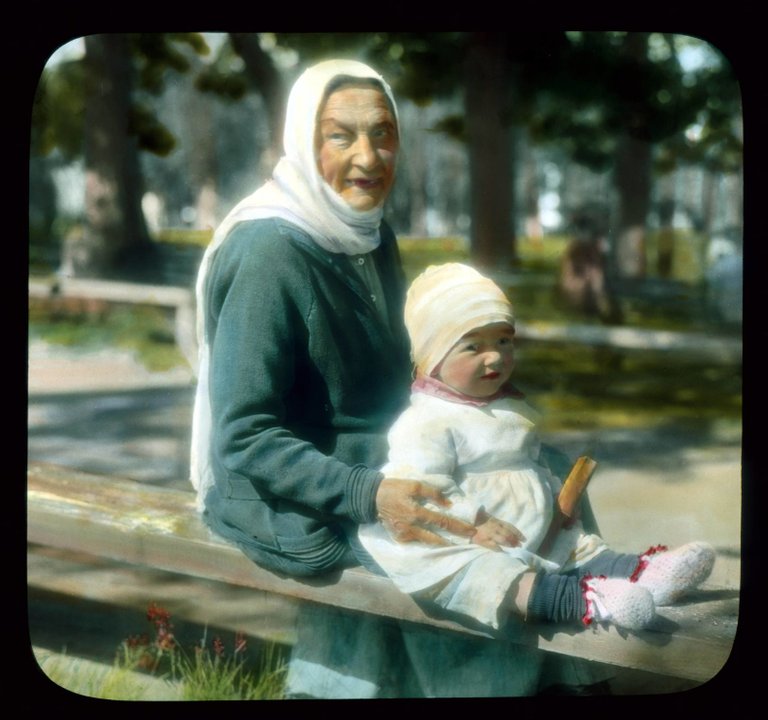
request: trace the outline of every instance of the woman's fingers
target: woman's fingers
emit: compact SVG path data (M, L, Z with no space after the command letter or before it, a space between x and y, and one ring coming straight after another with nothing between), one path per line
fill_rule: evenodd
M412 485L411 491L413 497L418 497L424 500L428 500L438 505L445 507L450 507L451 503L438 489L431 485L417 481L406 481Z
M448 541L428 528L435 528L462 537L473 537L475 530L474 526L458 519L424 507L424 501L431 501L442 506L450 506L450 502L434 487L421 482L386 478L381 482L376 498L378 516L394 538L401 542L419 541L437 545L448 545Z
M476 530L475 526L462 520L439 513L420 506L415 517L420 526L431 526L461 537L471 537L475 534Z

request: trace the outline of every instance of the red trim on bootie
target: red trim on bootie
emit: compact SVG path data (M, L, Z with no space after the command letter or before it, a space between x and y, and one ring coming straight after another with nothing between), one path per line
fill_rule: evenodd
M649 563L649 558L655 554L668 551L668 547L664 545L659 545L651 547L641 555L639 557L637 567L629 578L629 582L633 583L637 582Z
M593 623L594 615L594 604L587 594L587 593L593 589L589 587L589 581L596 579L606 579L606 575L594 576L590 574L583 576L580 580L580 586L585 603L586 609L581 621L583 625L588 627Z

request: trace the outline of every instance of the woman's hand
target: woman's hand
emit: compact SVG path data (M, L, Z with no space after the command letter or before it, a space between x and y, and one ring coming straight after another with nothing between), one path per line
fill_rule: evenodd
M423 502L428 501L443 507L450 507L451 503L433 486L417 481L385 478L380 484L376 497L376 506L379 519L395 540L402 542L422 541L429 544L446 546L450 544L446 539L429 529L430 525L461 537L473 538L478 529L471 524L424 507Z
M492 550L499 551L502 546L516 547L522 544L526 538L519 530L512 525L487 514L486 512L481 510L476 521L475 532L472 538L472 543L483 546Z

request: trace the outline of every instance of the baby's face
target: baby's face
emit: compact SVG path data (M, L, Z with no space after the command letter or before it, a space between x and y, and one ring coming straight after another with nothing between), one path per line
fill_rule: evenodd
M475 329L464 336L449 352L440 364L437 376L445 384L466 395L478 398L485 398L493 395L510 379L514 365L514 328L506 323L498 323Z

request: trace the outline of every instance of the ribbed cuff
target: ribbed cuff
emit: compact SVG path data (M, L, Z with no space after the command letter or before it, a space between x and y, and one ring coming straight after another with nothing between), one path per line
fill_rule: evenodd
M351 519L358 523L368 523L373 522L377 519L376 504L376 495L380 484L384 477L382 473L363 466L359 465L352 468L347 484L347 495L350 511L349 509Z

